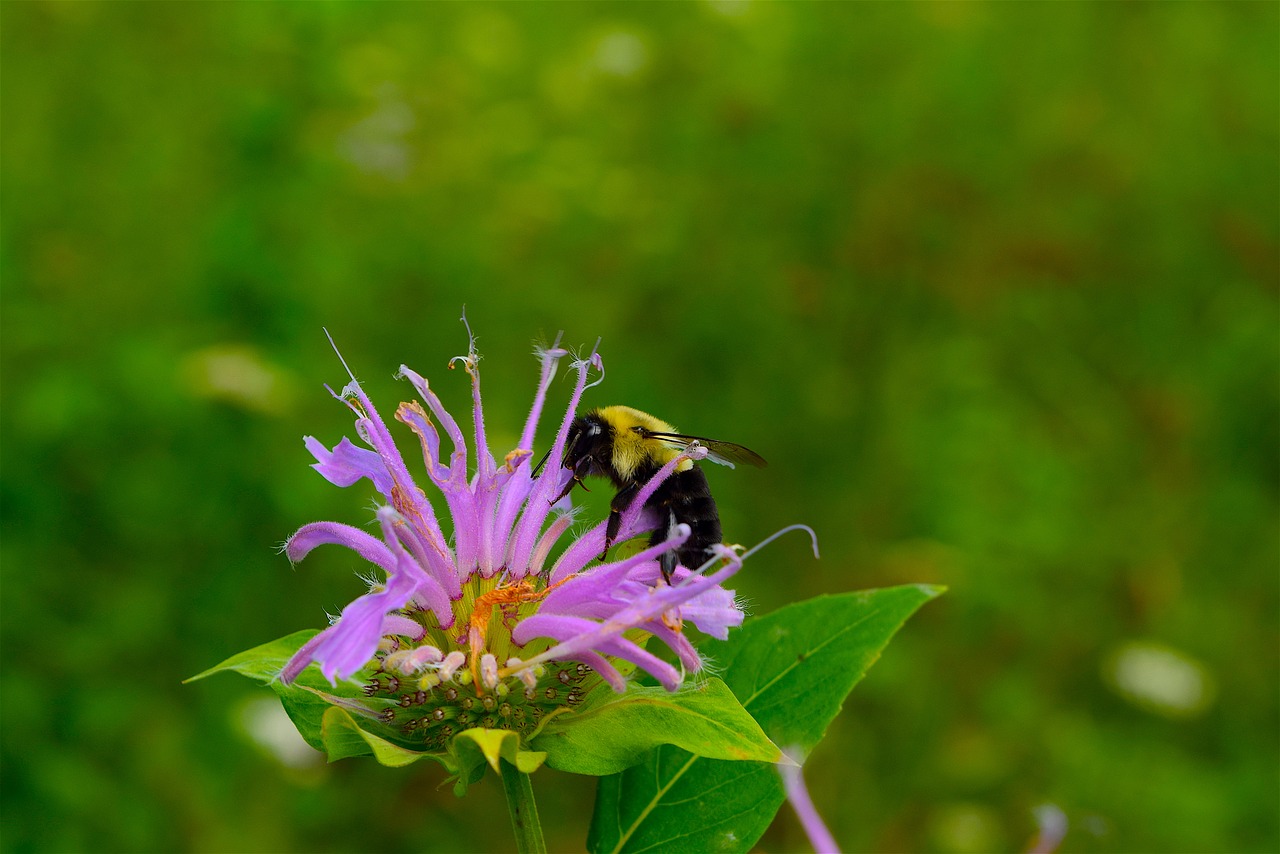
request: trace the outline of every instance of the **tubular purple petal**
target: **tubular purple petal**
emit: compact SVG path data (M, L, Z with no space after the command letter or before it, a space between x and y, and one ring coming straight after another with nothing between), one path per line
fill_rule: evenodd
M381 636L391 636L398 635L407 637L416 642L422 640L426 634L426 629L422 624L407 617L394 614L388 614L384 616L380 632Z
M553 585L579 572L601 552L604 546L606 522L600 522L569 546L553 566L548 582ZM659 522L657 514L649 508L640 508L634 522L628 523L625 512L617 541L621 542L643 533L649 532L658 527Z
M683 619L693 622L699 631L721 640L727 639L728 629L740 626L744 619L743 611L737 603L734 591L716 586L686 601L680 608L680 614ZM690 569L678 566L673 574L672 582L677 585L694 573Z
M550 348L537 351L541 365L539 382L533 403L520 438L518 448L532 450L537 428L545 401L547 391L557 371L559 360L568 353L558 347L563 333L559 333Z
M782 778L787 797L795 811L816 854L839 854L839 849L814 806L805 786L801 767L778 765L777 768Z
M682 632L674 630L668 626L661 620L651 620L642 627L674 651L684 667L691 672L699 672L703 666L702 659L686 636Z
M540 610L549 613L570 613L585 615L584 610L596 611L592 615L602 619L609 615L598 612L603 607L610 614L630 599L615 599L617 588L634 572L648 562L657 575L656 559L665 552L682 546L690 535L689 525L680 525L677 537L655 546L651 546L624 560L595 567L591 572L570 578L561 584L546 597Z
M626 510L622 512L621 529L624 535L633 536L645 506L655 492L676 470L684 461L698 458L691 449L676 456L661 467L658 472L649 479L636 495ZM702 451L705 457L705 449L697 449ZM634 533L626 534L629 530Z
M393 481L381 456L373 451L357 447L344 436L331 452L316 438L307 435L304 439L304 445L317 461L312 467L333 484L342 487L351 486L362 478L370 479L379 493L390 501Z
M359 597L344 609L338 621L326 631L323 641L314 648L311 659L321 663L321 673L334 685L337 678L346 678L363 668L373 656L378 647L383 619L387 613L404 607L413 593L415 585L405 574L393 576L384 590Z
M477 535L479 550L477 561L481 577L490 578L498 568L505 548L505 542L498 544L494 542L499 536L493 524L501 494L497 477L495 473L486 479L477 478L474 488L476 492L476 515L478 528Z
M541 536L530 559L526 574L537 574L541 573L545 561L552 547L559 538L572 523L573 517L568 514L562 514L557 517Z
M459 577L465 581L476 568L479 552L479 524L474 493L468 486L467 467L468 451L466 441L459 426L430 387L426 379L403 364L397 375L410 381L450 438L454 448L448 467L449 480L436 483L443 493L455 524L454 545ZM488 449L477 449L477 456L483 456Z
M548 582L554 585L583 571L601 552L604 546L606 522L602 521L581 535L571 543L555 562L548 577Z
M394 483L389 498L393 506L402 513L420 518L438 530L433 510L423 497L407 468L385 424L357 381L353 381L342 390L344 400L358 413L363 413L363 417L357 419L357 428L381 457ZM358 404L351 402L353 396Z
M378 510L378 520L383 530L384 538L397 558L395 578L406 578L411 586L410 597L422 600L428 609L435 613L441 627L448 628L453 624L454 616L449 598L442 586L423 569L406 549L400 539L401 535L411 536L404 530L407 524L403 516L387 506ZM391 609L404 607L405 601Z
M538 478L522 515L517 523L514 547L512 553L512 565L518 567L526 566L540 530L550 510L550 500L560 478ZM563 458L568 433L586 385L588 370L591 360L575 362L574 366L578 374L568 408L557 433L546 464L560 471L563 467L557 462Z
M657 525L657 518L645 504L661 484L674 473L677 467L684 461L692 457L689 453L678 455L662 467L648 480L622 514L617 542L621 542L645 531L653 530ZM553 584L577 571L573 566L580 560L583 566L590 559L585 555L598 553L603 547L606 523L602 522L599 526L586 534L566 552L553 568L550 580ZM590 552L587 543L588 538L592 544L599 542ZM571 552L573 560L569 560Z
M597 644L595 648L604 653L633 662L647 671L653 676L669 691L676 691L683 679L681 672L667 662L658 658L633 642L624 638L619 635Z
M430 479L438 486L448 481L450 476L449 469L440 456L440 444L439 435L434 425L419 404L415 401L401 403L396 412L396 419L405 424L419 437L425 465Z
M516 517L524 505L534 484L531 474L531 467L523 456L524 463L516 462L519 466L506 481L502 487L493 525L494 545L494 556L501 556L502 561L514 574L518 568L512 567L510 550L512 545L511 535Z
M395 570L396 560L388 546L362 530L346 524L334 522L316 522L305 525L292 535L287 542L285 551L291 562L296 563L302 560L318 545L331 544L344 546L356 552L363 558L389 573Z
M441 542L436 541L426 542L425 538L429 536L413 525L404 525L399 530L404 544L418 563L443 587L450 598L455 600L461 597L461 584L456 572L453 556Z
M330 626L315 635L300 647L288 661L280 674L281 681L287 685L292 684L303 670L314 660L314 653L316 648L323 643L327 634L332 631L334 627Z
M442 493L455 525L454 537L456 566L464 570L459 573L464 579L473 570L478 548L478 522L476 518L475 497L466 482L465 462L466 454L460 433L455 442L456 451L451 466L433 466L431 460L432 454L438 454L438 435L425 413L416 402L401 404L397 411L397 419L408 426L419 436L430 479ZM407 368L401 366L401 375L406 375Z
M455 484L466 483L467 461L467 445L462 432L457 423L444 407L438 397L430 388L426 379L402 364L396 378L408 378L450 438L454 448L448 468Z
M449 366L452 370L454 362L461 361L471 380L473 404L473 423L477 461L477 481L488 481L492 479L495 468L494 460L487 442L480 389L480 379L478 366L479 360L475 345L476 341L466 317L464 308L461 320L468 333L468 354L464 357L457 357L449 362Z
M741 567L741 561L733 561L710 576L693 575L676 587L654 589L648 596L638 602L623 607L606 622L581 625L584 631L570 641L564 641L524 662L525 667L568 657L583 649L605 649L610 640L619 636L628 629L640 627L651 620L659 619L665 611L714 587L737 572ZM525 643L537 636L554 636L549 633L539 634L538 624L529 627L530 621L538 619L540 615L535 615L521 622L511 634L516 643ZM547 617L552 620L571 620L580 618L562 617Z
M478 366L479 357L476 355L473 338L468 327L470 341L468 355L464 357L457 357L450 362L450 368L457 361L461 361L471 380L473 407L473 422L475 446L477 461L477 478L482 481L492 478L495 468L495 462L487 443L480 388L480 378Z
M577 617L536 614L522 621L513 632L512 638L516 643L525 644L536 638L547 637L558 641L554 655L543 654L550 660L578 660L588 654L601 652L630 661L648 671L669 690L675 690L680 681L680 674L675 668L620 635L626 627L619 628L615 631L600 632L600 623ZM529 662L525 662L525 667L544 656L539 656Z

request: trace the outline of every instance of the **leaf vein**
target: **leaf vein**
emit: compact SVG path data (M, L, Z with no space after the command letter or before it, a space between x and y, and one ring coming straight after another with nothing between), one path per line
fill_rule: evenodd
M684 833L657 840L643 848L631 849L631 854L640 854L645 851L649 851L680 839L706 833L718 827L725 825L742 816L750 814L756 811L757 807L753 806L727 816L714 824L701 826L695 833Z
M817 653L855 628L862 623L870 619L879 613L881 609L877 608L829 637L820 644L805 652L805 659L798 659L793 661L770 680L762 687L757 689L750 697L743 702L743 706L748 706L761 694L766 691L797 667L804 660Z
M685 774L698 758L696 755L690 754L688 761L677 771L673 774L671 780L664 786L660 786L648 803L627 830L620 838L614 849L615 854L621 851L626 843L652 811L662 797L678 779ZM658 770L655 762L655 772Z

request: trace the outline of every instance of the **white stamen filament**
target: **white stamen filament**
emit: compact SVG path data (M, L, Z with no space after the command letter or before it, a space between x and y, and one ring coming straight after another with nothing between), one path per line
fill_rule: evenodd
M439 669L439 676L442 681L449 681L459 669L465 664L466 660L465 654L460 651L455 650L446 655Z

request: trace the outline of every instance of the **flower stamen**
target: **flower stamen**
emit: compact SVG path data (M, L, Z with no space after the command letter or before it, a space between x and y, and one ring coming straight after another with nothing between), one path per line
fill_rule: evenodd
M476 685L477 695L481 694L481 682L478 664L487 647L488 631L495 605L500 608L505 619L520 606L541 601L568 578L539 590L530 578L525 578L511 584L501 585L477 597L469 619L467 636L471 653L470 660L470 669Z

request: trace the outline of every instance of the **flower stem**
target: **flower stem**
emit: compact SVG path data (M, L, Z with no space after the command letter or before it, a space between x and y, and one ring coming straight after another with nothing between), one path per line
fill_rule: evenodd
M529 775L522 772L514 765L506 761L500 761L501 775L517 843L517 850L522 854L546 854L547 849L542 833Z

